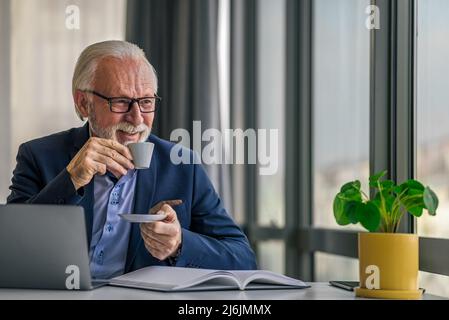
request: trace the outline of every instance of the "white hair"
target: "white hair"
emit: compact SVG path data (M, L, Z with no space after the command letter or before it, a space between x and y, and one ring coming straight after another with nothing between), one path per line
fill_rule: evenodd
M113 57L121 59L131 59L145 62L149 67L153 85L154 93L157 94L158 82L156 72L152 65L149 63L143 50L136 45L125 41L111 40L93 44L84 49L77 61L74 72L72 82L72 93L74 97L76 90L90 90L99 61L106 57ZM75 109L77 114L82 121L84 120L75 101Z

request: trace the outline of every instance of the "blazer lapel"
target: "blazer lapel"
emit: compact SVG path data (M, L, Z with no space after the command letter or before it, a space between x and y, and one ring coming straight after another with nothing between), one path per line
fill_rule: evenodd
M89 124L87 121L86 123L83 127L77 128L73 131L72 137L73 143L73 147L71 151L70 152L70 161L84 145L86 143L90 136L89 129Z
M153 202L154 192L156 186L157 170L157 161L156 150L154 150L152 157L150 168L143 170L139 170L137 174L137 178L135 190L134 209L134 214L145 214L149 212L151 203ZM128 272L134 260L142 241L139 224L133 222L131 229L125 272Z
M93 184L93 178L90 183L84 187L84 195L82 199L79 204L84 208L85 219L86 225L86 230L89 247L92 236L93 212L94 191ZM73 136L74 145L70 153L70 160L75 156L88 140L90 135L89 132L89 123L87 122L84 126L75 130Z

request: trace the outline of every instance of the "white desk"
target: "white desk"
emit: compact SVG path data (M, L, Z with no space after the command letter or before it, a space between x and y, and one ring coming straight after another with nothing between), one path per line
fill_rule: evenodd
M106 286L90 291L36 290L12 289L0 289L0 300L22 300L20 299L35 300L45 299L56 300L352 300L356 299L354 293L330 286L328 283L309 283L312 287L307 289L273 290L224 291L166 293L144 290ZM444 299L441 297L425 294L423 299L427 300Z

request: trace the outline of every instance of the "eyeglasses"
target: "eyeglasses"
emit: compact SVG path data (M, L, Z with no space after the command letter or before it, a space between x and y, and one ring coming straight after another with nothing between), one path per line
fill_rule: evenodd
M107 97L95 91L89 90L84 90L84 92L91 93L107 101L109 105L111 112L116 113L128 113L131 109L135 102L137 102L141 113L152 113L156 111L157 106L157 102L161 102L161 97L156 96L152 97L144 97L135 99L126 97Z

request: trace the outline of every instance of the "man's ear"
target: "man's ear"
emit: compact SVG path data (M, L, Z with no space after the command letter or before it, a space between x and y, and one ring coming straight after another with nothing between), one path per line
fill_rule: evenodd
M87 118L88 116L88 109L89 101L86 93L80 90L76 90L74 94L74 101L76 106L78 110L79 115L83 117L83 118Z

